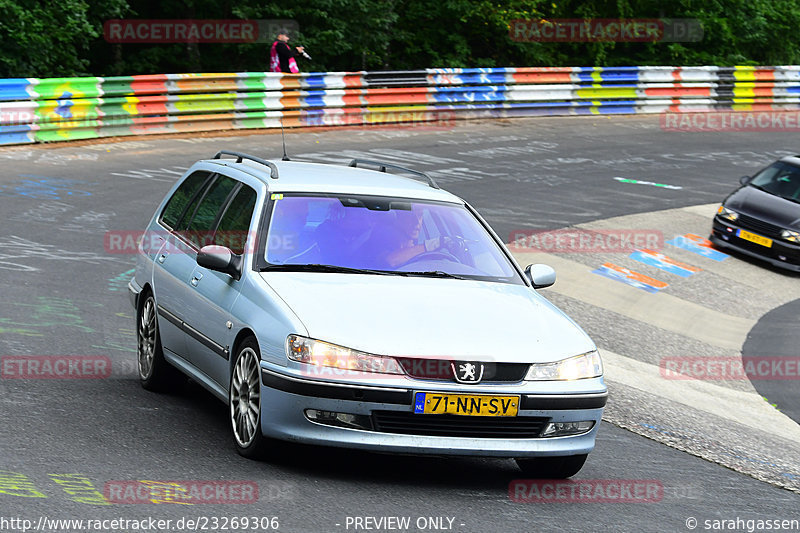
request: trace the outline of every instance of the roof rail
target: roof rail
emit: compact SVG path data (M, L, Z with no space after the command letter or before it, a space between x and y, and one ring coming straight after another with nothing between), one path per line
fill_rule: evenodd
M441 189L431 176L423 172L396 165L386 163L377 161L361 159L353 159L347 166L357 168L359 164L366 165L371 165L378 166L381 172L386 172L387 168L398 170L417 176L424 177L428 182L429 186L436 189Z
M213 159L220 159L222 155L229 155L237 157L236 163L241 163L244 158L267 166L271 169L270 176L273 179L279 179L279 174L277 166L273 163L264 159L238 152L225 150L220 150L214 157Z

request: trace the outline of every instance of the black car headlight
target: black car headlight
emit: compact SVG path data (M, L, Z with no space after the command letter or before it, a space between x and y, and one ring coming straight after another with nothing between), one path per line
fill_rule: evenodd
M729 221L736 221L740 215L738 213L728 208L722 205L718 208L717 215Z
M800 243L800 232L791 230L782 230L780 235L782 239L792 242L796 243Z

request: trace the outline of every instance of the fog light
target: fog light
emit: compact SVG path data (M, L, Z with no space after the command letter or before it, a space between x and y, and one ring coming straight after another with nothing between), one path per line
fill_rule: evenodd
M326 425L339 427L372 430L371 418L366 415L359 415L344 413L311 409L306 409L305 414L310 421Z
M594 421L580 421L578 422L550 422L545 428L541 435L543 437L553 437L575 435L585 433L592 429L595 423Z

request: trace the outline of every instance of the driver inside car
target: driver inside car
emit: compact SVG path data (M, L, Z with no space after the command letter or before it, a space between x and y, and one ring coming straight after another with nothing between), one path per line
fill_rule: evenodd
M420 236L423 219L422 210L413 209L409 211L401 210L395 211L396 223L391 229L392 234L385 236L383 241L390 247L381 258L389 267L394 268L408 263L421 254L440 250L446 255L450 249L455 247L455 241L449 237L443 236L428 239L420 241Z

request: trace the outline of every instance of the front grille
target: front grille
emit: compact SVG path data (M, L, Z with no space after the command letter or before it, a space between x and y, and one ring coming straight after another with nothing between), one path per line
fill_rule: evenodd
M440 359L398 358L399 362L407 374L411 377L418 379L441 380L445 381L456 382L452 371L451 360ZM484 363L484 370L481 382L518 382L523 380L530 365L526 363Z
M479 417L448 415L426 415L394 411L373 411L373 422L375 430L379 432L412 435L478 438L538 438L549 419L545 417Z
M739 214L736 224L745 229L753 230L765 236L776 237L780 236L782 229L781 227L761 220L744 214Z

